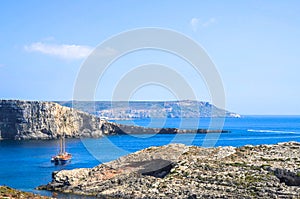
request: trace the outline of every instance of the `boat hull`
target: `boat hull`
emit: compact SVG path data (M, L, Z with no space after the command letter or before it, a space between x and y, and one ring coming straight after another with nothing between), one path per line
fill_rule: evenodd
M51 161L53 163L56 165L62 165L66 164L71 161L72 155L70 153L66 152L65 147L65 140L63 136L60 140L60 150L58 154L56 156L52 156Z
M51 162L55 164L56 165L64 165L70 162L71 162L71 158L72 158L71 154L67 153L65 154L60 154L56 156L54 156L51 158Z
M56 165L64 165L71 162L71 159L66 160L60 159L54 159L56 160L52 160L50 161Z

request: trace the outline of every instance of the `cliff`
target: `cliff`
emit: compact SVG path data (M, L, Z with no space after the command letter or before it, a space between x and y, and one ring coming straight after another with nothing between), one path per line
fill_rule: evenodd
M31 101L9 100L0 100L0 127L1 137L5 139L54 139L64 135L67 137L98 137L107 132L106 132L104 127L106 121L92 115L82 112L74 110L70 108L61 106L58 104L50 102Z
M246 146L238 148L232 147L204 148L193 146L187 146L180 144L174 144L158 147L151 147L128 155L111 162L99 165L93 168L66 170L52 173L53 180L47 185L38 187L43 189L59 191L67 193L73 193L97 196L101 198L196 198L299 198L300 188L300 143L294 142L287 142L274 145Z
M104 135L129 134L155 134L159 133L164 134L189 133L226 133L229 131L221 130L212 130L202 129L188 130L173 128L147 128L136 126L130 126L118 124L111 122L109 122L94 115L59 105L59 104L51 102L31 101L9 100L0 100L0 138L7 139L55 139L60 137L63 135L68 138L91 137L100 137Z

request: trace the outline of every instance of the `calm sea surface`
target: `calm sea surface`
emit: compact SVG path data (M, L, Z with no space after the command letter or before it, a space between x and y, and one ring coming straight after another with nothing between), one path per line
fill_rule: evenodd
M12 141L6 140L0 141L0 185L6 185L26 191L31 191L38 192L33 189L41 184L45 184L51 181L51 173L55 170L93 167L102 162L106 162L135 151L151 146L158 146L170 143L182 143L190 145L205 146L241 146L249 144L253 145L266 144L274 144L279 142L294 141L300 142L300 116L247 116L240 118L227 118L223 128L232 132L219 135L220 134L210 134L206 135L202 134L161 135L147 135L131 136L127 135L115 136L110 136L106 138L92 139L67 139L67 151L73 154L73 158L70 164L63 166L55 166L50 163L50 157L58 152L58 143L56 140L52 141ZM165 127L179 127L182 122L181 128L193 128L195 123L199 123L198 128L207 128L211 119L203 119L186 119L183 121L179 119L169 119L165 121L159 120L138 120L134 121L135 125L154 127L162 127L162 123ZM115 121L124 124L132 124L132 121ZM39 193L46 195L52 194L44 191Z

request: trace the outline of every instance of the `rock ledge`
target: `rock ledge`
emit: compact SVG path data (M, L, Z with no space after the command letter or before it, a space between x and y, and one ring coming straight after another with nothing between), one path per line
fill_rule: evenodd
M171 144L166 146L156 147L152 147L130 154L108 163L99 165L90 169L83 169L65 170L54 173L52 182L38 188L78 194L93 195L100 197L127 198L264 198L299 198L300 194L300 143L294 142L287 142L274 145L246 146L238 148L231 147L204 148L193 146L187 146L180 144Z

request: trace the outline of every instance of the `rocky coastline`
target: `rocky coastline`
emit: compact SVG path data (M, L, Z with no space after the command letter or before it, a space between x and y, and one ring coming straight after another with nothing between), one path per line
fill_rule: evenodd
M107 132L103 128L105 121L99 118L89 114L69 108L61 106L55 103L49 102L33 101L11 100L0 100L0 126L1 138L6 139L56 139L64 135L66 137L100 137Z
M174 144L158 147L151 147L128 155L120 158L114 161L99 165L93 168L89 168L69 170L64 170L52 173L52 182L46 185L40 186L39 189L86 195L93 195L102 198L214 198L300 198L300 143L294 142L289 142L272 145L267 145L253 146L249 145L237 148L231 147L204 148L193 146L186 146L182 144Z
M40 195L27 192L20 191L7 186L0 186L0 198L3 199L54 199L46 196L42 196Z
M158 134L195 133L229 133L225 130L212 130L202 129L188 130L173 128L147 128L136 126L130 126L114 123L100 118L94 115L59 105L59 104L51 102L32 101L12 100L0 100L0 139L19 139L23 140L32 139L56 139L62 136L69 138L73 138L90 137L95 138L107 135L130 134Z

